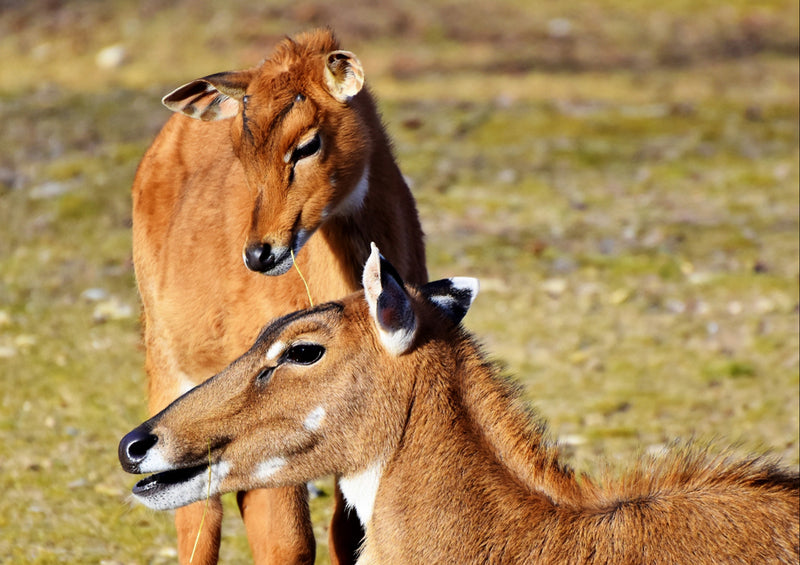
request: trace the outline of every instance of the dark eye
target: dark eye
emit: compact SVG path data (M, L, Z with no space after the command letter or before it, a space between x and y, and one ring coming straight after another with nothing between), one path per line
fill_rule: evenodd
M316 344L298 344L289 348L284 356L284 360L294 363L304 365L310 365L320 360L325 352L325 348Z
M305 143L297 147L293 152L291 156L291 161L296 163L300 160L315 154L321 148L321 140L318 132L314 137Z

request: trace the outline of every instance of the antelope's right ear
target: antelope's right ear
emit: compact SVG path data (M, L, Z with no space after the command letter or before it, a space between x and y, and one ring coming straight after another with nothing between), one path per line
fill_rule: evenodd
M365 265L362 280L366 298L371 315L377 326L382 342L389 352L397 356L407 352L413 343L417 328L416 316L399 274L380 254L374 242L371 246L371 253Z
M243 99L253 74L250 70L217 73L195 80L180 87L168 94L162 99L162 103L172 111L182 113L190 117L206 121L214 121L233 117L239 112L239 102Z
M324 72L325 85L332 96L338 101L344 103L348 101L362 89L364 82L364 74L362 66L359 60L352 52L339 50L329 53L326 57L326 64Z
M423 295L445 314L454 324L458 325L464 317L478 293L479 289L479 280L471 277L454 277L427 283L420 289Z

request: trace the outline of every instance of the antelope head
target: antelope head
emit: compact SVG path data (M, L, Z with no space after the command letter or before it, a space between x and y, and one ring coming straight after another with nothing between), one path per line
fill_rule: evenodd
M362 65L353 53L338 49L337 41L329 31L316 31L283 41L260 66L242 71L222 72L195 80L164 96L163 103L171 110L205 121L231 119L232 147L242 165L252 198L252 216L243 249L243 259L249 269L269 275L284 274L292 265L292 252L296 256L309 238L329 217L347 215L360 207L368 191L370 133L365 116L373 115L372 102L365 90Z
M443 279L417 288L404 285L391 265L384 260L374 246L363 273L364 290L342 299L282 317L266 327L250 350L220 373L179 398L167 408L126 435L119 444L119 458L124 470L135 474L154 473L136 484L132 492L141 502L154 509L176 508L218 493L297 484L330 474L353 477L386 457L399 442L408 412L418 365L424 355L438 356L461 331L458 326L478 291L477 280L470 278Z

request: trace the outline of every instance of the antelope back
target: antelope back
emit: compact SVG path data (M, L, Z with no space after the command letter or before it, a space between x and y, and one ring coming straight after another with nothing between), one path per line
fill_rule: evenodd
M182 396L157 415L128 434L120 443L119 458L125 470L135 473L158 473L137 483L133 493L147 506L162 509L185 505L211 494L301 483L327 474L350 475L363 471L371 462L383 459L399 441L411 399L414 380L434 348L423 346L436 341L435 357L454 356L459 324L477 293L477 280L466 278L445 279L417 288L405 287L394 269L382 258L374 246L362 276L365 291L275 320L263 331L251 349L221 373Z
M283 274L291 267L291 252L296 255L315 230L330 217L350 214L361 206L367 193L369 172L368 164L377 118L372 99L363 87L364 77L361 63L353 53L340 50L332 32L321 30L285 39L260 66L245 70L218 73L192 81L164 97L163 102L168 108L194 118L208 121L231 119L232 149L242 164L252 199L252 215L242 255L248 268L271 275Z

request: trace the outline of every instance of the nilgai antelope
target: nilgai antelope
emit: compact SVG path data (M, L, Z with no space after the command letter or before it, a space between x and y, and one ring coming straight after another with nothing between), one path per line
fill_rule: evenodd
M371 241L377 241L402 275L417 284L427 282L422 231L412 196L396 164L374 100L364 85L363 67L353 53L341 50L331 31L319 30L282 41L267 60L248 70L218 73L190 82L164 97L164 105L175 111L141 161L133 186L133 257L143 309L150 415L157 413L182 394L218 372L249 348L265 321L314 304L339 298L360 288L361 274ZM287 484L274 491L243 489L237 498L256 563L313 563L315 550L305 487ZM333 563L352 563L362 535L359 519L347 512L338 489L330 538ZM193 564L217 562L222 506L216 496L205 519ZM188 563L203 516L204 503L177 510L176 521L180 562ZM292 269L295 256L300 273ZM308 296L301 274L309 284Z
M266 327L250 350L219 374L188 393L122 438L118 451L123 468L131 473L155 473L137 483L132 492L148 507L164 509L192 503L211 493L296 484L330 473L339 474L345 498L356 510L367 531L359 564L502 563L702 564L719 563L797 563L799 556L800 481L797 474L762 458L734 459L684 451L642 464L618 482L598 482L574 475L547 440L545 427L528 413L517 390L488 363L471 336L458 326L478 290L475 279L458 278L405 287L394 269L373 251L363 272L363 292L280 318Z

